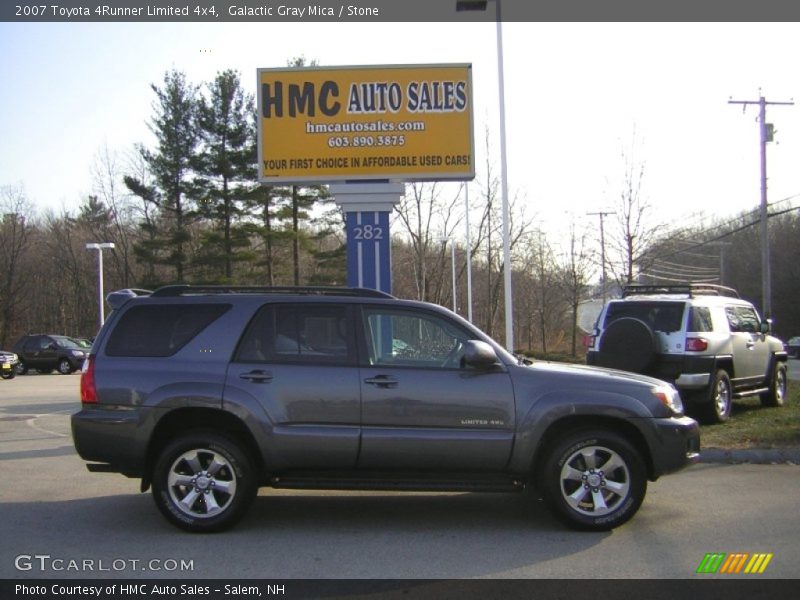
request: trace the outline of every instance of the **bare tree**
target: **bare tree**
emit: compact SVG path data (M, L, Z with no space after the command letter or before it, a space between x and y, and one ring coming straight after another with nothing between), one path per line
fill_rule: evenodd
M404 234L410 239L412 251L412 264L417 299L443 304L446 300L446 294L443 283L445 279L446 263L444 241L454 238L456 229L462 221L463 213L459 211L459 194L447 195L438 183L415 183L406 187L406 192L397 208L395 219L402 225Z
M593 267L593 254L589 248L586 229L578 232L574 218L570 224L567 242L568 246L562 263L561 274L561 287L570 312L571 342L571 353L573 357L577 356L578 309L580 305L589 295L589 281Z
M111 235L112 239L100 239L92 241L112 241L115 245L115 250L112 254L112 263L124 287L131 287L134 278L133 263L133 231L130 225L133 219L133 212L128 195L124 193L123 175L116 152L110 151L106 143L98 152L92 167L93 185L96 196L108 207L111 218L110 226L106 232L101 232L102 235Z
M0 190L0 267L1 271L0 276L0 347L5 347L11 336L15 318L23 303L26 289L29 279L25 274L22 262L30 247L32 228L30 217L33 213L33 208L21 187L3 186Z
M645 162L636 158L636 136L634 130L630 150L621 152L624 172L616 208L617 223L611 237L612 254L616 254L616 260L610 260L617 282L621 286L634 282L638 270L646 267L643 263L646 251L656 238L656 227L649 222L649 215L652 208L642 193L642 186L645 170Z

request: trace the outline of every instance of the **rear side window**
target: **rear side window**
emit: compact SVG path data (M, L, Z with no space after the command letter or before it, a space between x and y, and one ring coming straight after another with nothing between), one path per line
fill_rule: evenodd
M710 309L706 307L693 307L690 309L689 326L689 331L694 332L713 332L713 326Z
M257 362L355 365L356 359L354 330L350 308L338 305L329 305L300 304L296 305L268 305L262 308L250 324L241 341L235 357L236 362Z
M171 304L169 305L149 305L133 307L123 314L111 334L106 347L106 354L110 356L129 357L169 357L176 353L230 308L230 304Z

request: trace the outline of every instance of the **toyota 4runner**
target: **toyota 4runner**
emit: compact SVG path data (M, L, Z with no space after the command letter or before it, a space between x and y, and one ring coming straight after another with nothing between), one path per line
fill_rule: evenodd
M710 423L727 421L730 417L733 398L758 395L765 406L781 406L785 403L787 382L787 354L781 341L770 335L770 323L762 319L751 303L739 298L735 291L725 287L693 284L664 286L630 285L623 291L623 298L609 301L599 315L587 359L589 364L645 374L673 383L680 391L690 413L694 411L701 420Z
M440 306L398 299L372 290L336 288L236 288L169 286L148 294L124 290L108 296L113 311L95 341L81 377L82 410L72 416L73 442L90 471L110 471L141 479L142 492L150 488L157 507L172 524L190 531L213 531L230 527L242 516L261 486L303 489L374 489L405 491L520 491L534 485L558 518L579 529L610 529L631 519L643 501L648 481L685 467L699 457L699 429L695 421L683 415L679 394L670 384L643 376L581 366L522 362L469 323Z

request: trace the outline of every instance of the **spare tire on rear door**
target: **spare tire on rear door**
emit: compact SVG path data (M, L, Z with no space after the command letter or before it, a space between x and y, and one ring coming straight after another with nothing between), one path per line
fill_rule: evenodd
M636 318L627 317L614 320L605 330L599 341L596 365L600 366L640 373L645 372L652 364L657 353L656 336L647 323Z

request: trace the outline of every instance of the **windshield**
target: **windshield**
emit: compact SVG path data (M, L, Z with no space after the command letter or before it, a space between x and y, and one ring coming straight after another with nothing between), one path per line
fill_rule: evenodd
M85 347L81 345L75 340L71 338L64 336L52 336L58 346L68 349L85 349Z

